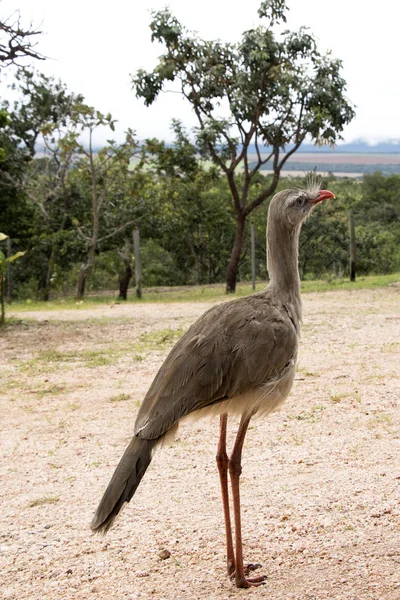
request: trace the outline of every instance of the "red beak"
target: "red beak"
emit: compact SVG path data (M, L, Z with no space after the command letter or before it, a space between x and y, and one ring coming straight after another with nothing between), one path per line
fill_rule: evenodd
M335 195L331 192L327 190L320 190L317 196L311 203L313 205L314 205L326 199L333 198L335 198Z

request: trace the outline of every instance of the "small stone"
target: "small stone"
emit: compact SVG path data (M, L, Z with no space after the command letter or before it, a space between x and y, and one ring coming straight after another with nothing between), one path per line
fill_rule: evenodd
M68 568L66 572L67 575L71 575L73 572L74 571L70 568Z
M172 553L168 550L166 548L158 553L158 555L162 560L166 560L166 559L170 558L171 554Z

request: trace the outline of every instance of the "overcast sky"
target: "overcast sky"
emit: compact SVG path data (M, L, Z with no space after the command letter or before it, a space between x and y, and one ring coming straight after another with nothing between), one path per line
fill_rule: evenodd
M147 108L135 97L130 85L130 74L139 68L152 69L163 48L151 43L149 26L151 9L160 9L168 5L180 22L204 38L237 41L244 30L259 25L257 11L260 1L252 0L236 3L231 0L202 0L198 3L187 0L107 0L69 0L65 3L54 0L0 0L0 15L3 20L19 8L24 25L32 21L43 30L37 49L50 58L35 65L48 75L53 75L65 82L70 90L84 95L87 102L102 111L111 113L118 121L118 132L130 127L141 137L155 136L165 139L170 138L170 118L179 117L188 126L196 124L189 107L177 94L163 94L152 107ZM390 138L400 139L400 71L398 67L400 8L399 0L381 0L377 3L360 0L337 0L328 3L321 0L288 0L289 10L287 27L294 30L306 24L317 38L321 49L328 50L343 61L343 74L348 83L348 97L356 106L357 116L344 132L345 141L350 141L360 137L373 141ZM0 85L5 85L4 76Z

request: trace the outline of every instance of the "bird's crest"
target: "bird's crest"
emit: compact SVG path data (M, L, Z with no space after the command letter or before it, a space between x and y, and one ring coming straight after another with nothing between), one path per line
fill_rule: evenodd
M314 170L305 174L305 188L307 192L311 195L316 195L321 188L322 182L322 176L316 173L316 170Z

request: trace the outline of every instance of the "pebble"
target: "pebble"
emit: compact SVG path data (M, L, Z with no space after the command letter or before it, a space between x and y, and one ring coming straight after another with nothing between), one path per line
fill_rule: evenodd
M158 555L162 560L166 560L166 559L170 558L171 554L172 553L168 550L166 549L159 551Z

